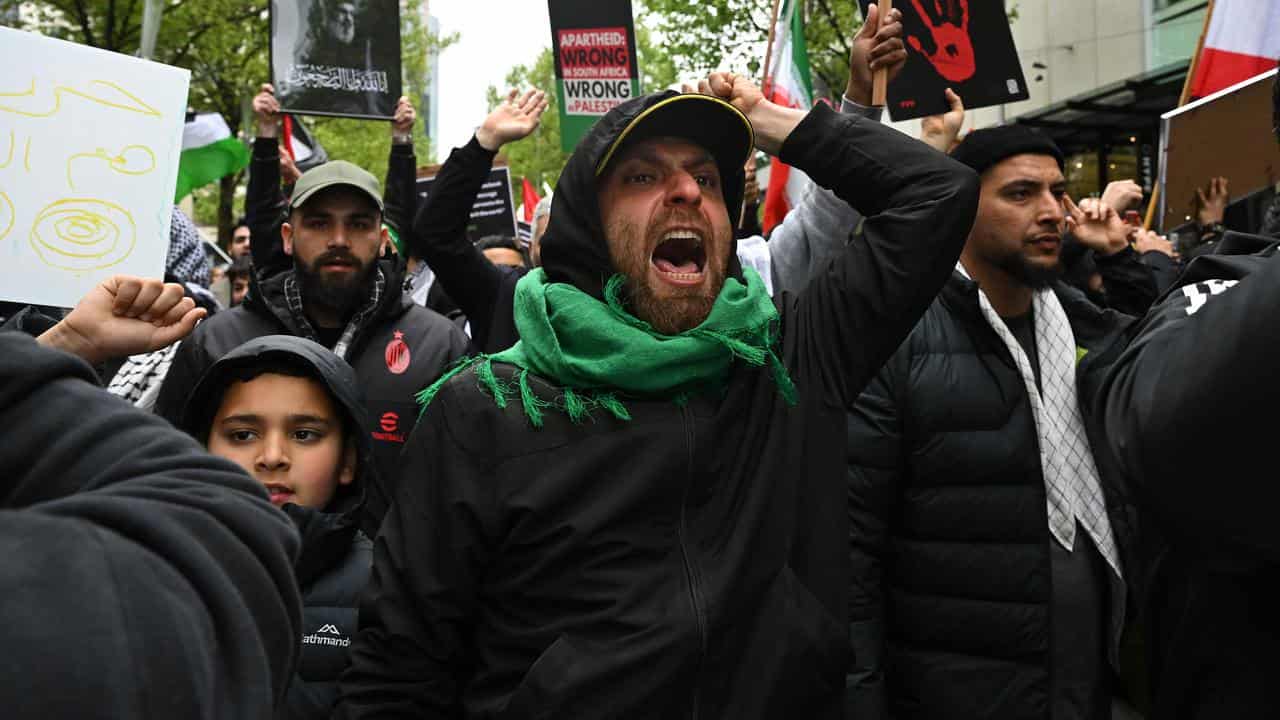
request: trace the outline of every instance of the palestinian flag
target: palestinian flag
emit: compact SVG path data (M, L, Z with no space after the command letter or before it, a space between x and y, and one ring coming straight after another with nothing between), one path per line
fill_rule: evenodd
M764 94L773 102L789 107L807 109L811 108L813 95L801 0L785 0L778 16L773 52L770 61L770 76L765 78ZM802 172L783 163L775 157L771 159L769 181L764 203L763 228L766 235L797 205L811 184L811 180Z
M242 142L232 136L228 126L222 116L217 113L197 114L185 123L182 144L174 202L178 202L193 190L219 180L225 176L239 171L248 165L250 158L249 151Z
M1217 0L1212 4L1203 46L1195 66L1190 95L1194 98L1205 97L1276 67L1276 60L1280 53L1280 4L1270 0Z

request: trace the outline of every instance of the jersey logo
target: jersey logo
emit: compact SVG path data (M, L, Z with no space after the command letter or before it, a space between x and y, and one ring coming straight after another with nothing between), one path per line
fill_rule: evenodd
M386 346L384 357L388 371L394 374L403 374L409 367L411 360L410 349L403 339L403 332L396 330L393 335L393 339Z
M1193 315L1203 307L1212 296L1219 295L1237 284L1238 280L1226 280L1212 279L1204 282L1183 286L1181 291L1188 298L1189 306L1185 309L1188 316Z

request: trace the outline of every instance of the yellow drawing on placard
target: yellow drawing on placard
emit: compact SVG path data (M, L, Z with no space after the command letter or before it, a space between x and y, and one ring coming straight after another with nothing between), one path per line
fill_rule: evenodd
M0 190L0 240L4 239L12 229L15 221L15 211L11 200L7 194Z
M136 244L136 226L130 213L119 205L98 199L61 199L48 205L35 217L30 235L30 243L43 263L51 267L74 272L83 272L102 269L118 264L130 256Z
M27 172L30 172L31 168L30 163L31 139L30 137L26 140L23 159L24 163L24 167Z
M9 147L7 156L4 162L0 164L0 169L7 168L12 162L16 145L15 132L14 130L10 130L9 137Z
M130 145L124 147L119 154L112 154L103 148L98 148L93 152L78 153L70 156L67 161L67 176L69 187L75 189L72 172L74 160L82 159L98 159L106 162L111 170L120 174L136 176L148 174L156 169L156 157L154 151L147 146L137 145Z
M161 117L161 112L115 83L102 80L89 81L88 85L97 90L96 94L61 85L53 87L54 104L50 110L37 112L23 109L4 102L11 98L34 98L36 94L36 81L33 76L28 90L17 92L0 92L0 112L7 112L26 117L37 118L53 117L62 109L62 102L64 95L73 95L104 106L155 117ZM120 97L113 98L109 96L111 92L117 93L129 102L123 102Z

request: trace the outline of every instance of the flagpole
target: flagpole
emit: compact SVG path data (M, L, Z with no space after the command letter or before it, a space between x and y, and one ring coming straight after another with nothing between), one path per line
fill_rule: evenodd
M872 105L876 107L882 107L886 105L888 70L887 66L876 70L873 75L873 84ZM878 23L882 24L888 13L892 11L893 0L879 0L878 7Z
M774 0L772 8L771 19L762 79L762 84L766 97L770 96L769 75L773 46L775 39L776 29L781 0Z
M1204 22L1198 40L1196 48L1188 68L1188 72L1176 107L1181 107L1188 102L1193 81L1196 73L1215 5L1215 0L1208 0ZM1161 188L1158 184L1153 188L1152 197L1143 224L1143 230L1149 230L1153 222L1156 209L1159 203Z
M772 8L771 19L761 86L766 97L771 99L771 89L769 79L769 74L773 47L775 38L777 23L781 0L774 0ZM745 222L746 205L744 201L740 210L737 226L738 229L742 228Z

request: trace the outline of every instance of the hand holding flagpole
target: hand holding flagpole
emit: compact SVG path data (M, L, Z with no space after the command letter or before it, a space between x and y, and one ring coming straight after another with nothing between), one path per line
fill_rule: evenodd
M887 101L888 66L883 65L873 71L873 83L872 106L883 107ZM892 10L893 0L879 0L876 16L877 32L881 17L885 19ZM872 14L869 5L868 12L868 20Z

